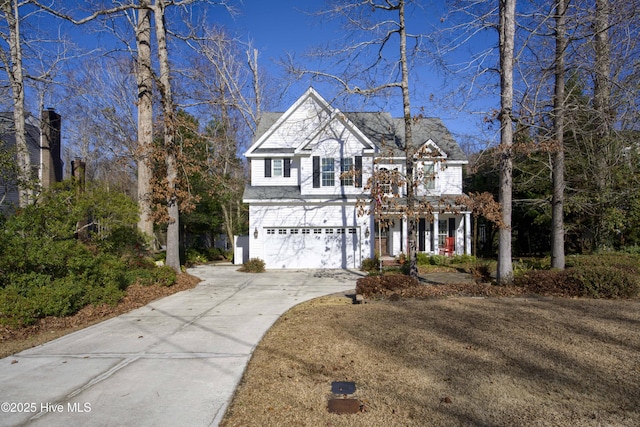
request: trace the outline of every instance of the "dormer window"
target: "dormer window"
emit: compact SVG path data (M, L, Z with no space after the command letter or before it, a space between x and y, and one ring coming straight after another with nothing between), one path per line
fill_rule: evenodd
M277 177L283 177L287 178L291 176L291 159L287 158L283 159L264 158L264 175L266 178Z
M425 186L427 190L434 190L435 188L435 166L432 162L432 164L425 164L423 169Z

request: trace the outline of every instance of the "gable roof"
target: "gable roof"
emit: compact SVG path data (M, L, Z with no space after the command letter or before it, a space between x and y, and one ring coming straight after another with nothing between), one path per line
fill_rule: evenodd
M331 110L337 113L342 114L357 130L374 144L380 152L390 152L395 157L404 157L404 118L393 118L388 112L341 112L335 108ZM440 118L422 117L414 120L412 130L412 142L415 148L419 148L431 141L441 149L449 160L466 161L466 156ZM260 148L261 143L296 109L311 95L325 104L327 108L331 108L314 89L312 87L285 112L271 112L263 113L256 131L253 144L245 154L284 154L297 152L295 148Z
M15 133L15 129L13 113L9 112L0 112L0 145L5 144L5 146L10 147L15 146L16 142ZM35 120L30 114L27 114L25 118L25 130L27 143L28 147L32 153L40 149L40 131L37 124L34 124Z

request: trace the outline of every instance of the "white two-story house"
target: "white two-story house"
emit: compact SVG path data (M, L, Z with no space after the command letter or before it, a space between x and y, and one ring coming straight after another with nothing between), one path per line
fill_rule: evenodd
M403 120L392 118L388 113L372 112L346 113L332 107L311 87L285 113L267 113L263 115L253 143L245 154L250 163L251 180L244 193L243 201L249 205L249 257L264 259L267 268L358 268L364 259L373 257L376 251L382 255L396 256L406 251L408 239L406 218L398 215L385 227L378 227L369 182L375 170L384 169L404 173ZM416 191L424 199L431 199L436 206L444 198L462 194L462 168L467 162L466 157L439 119L421 118L412 127L414 144L430 154L415 164L421 182ZM452 244L453 253L470 253L470 216L468 212L437 209L417 221L417 250L434 254L443 252L445 239ZM387 190L402 198L405 189L391 186Z

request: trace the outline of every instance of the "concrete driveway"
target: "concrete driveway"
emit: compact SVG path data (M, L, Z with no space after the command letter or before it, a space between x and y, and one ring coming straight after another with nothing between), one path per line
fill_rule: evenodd
M218 426L253 350L269 327L288 309L301 302L326 294L353 291L358 274L341 270L272 271L261 274L238 273L235 266L200 266L188 271L203 280L197 287L159 300L139 309L66 336L46 344L0 360L0 426L30 425L39 426Z

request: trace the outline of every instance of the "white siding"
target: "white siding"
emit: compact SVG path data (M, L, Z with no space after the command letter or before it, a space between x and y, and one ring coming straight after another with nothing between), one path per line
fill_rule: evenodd
M296 148L302 144L308 142L310 137L316 132L323 121L330 115L330 111L319 104L313 98L309 97L299 108L292 112L283 124L277 128L260 147L265 149L274 148L288 148L292 147Z
M329 228L334 229L340 228L344 229L357 228L357 249L348 244L341 250L327 250L327 245L323 246L300 248L281 247L283 254L296 259L292 264L299 268L318 268L318 257L332 258L332 260L324 260L323 265L338 267L358 267L362 260L372 256L372 249L370 240L365 237L366 229L369 228L371 237L371 218L367 216L358 217L354 204L318 205L306 204L302 205L250 206L250 257L256 257L266 260L273 248L268 247L268 243L274 243L267 234L267 229L287 229L287 236L292 228L320 228L324 231ZM353 261L356 265L343 265L346 260ZM282 268L282 265L267 265L267 268ZM301 240L291 237L290 241L298 244ZM259 238L254 238L254 233L257 229ZM315 257L309 257L309 253L317 253ZM327 243L324 239L321 243Z
M441 194L462 194L462 165L446 165L444 171L439 171L438 178L438 188Z
M301 194L306 195L340 195L344 194L351 195L361 194L371 174L373 159L363 155L364 146L358 137L354 135L339 121L335 121L332 125L323 131L315 141L310 145L312 155L301 158L300 172L301 176ZM345 158L353 159L357 156L363 156L362 187L348 186L342 186L340 180L341 171L340 166L340 159ZM334 186L321 186L317 188L313 187L313 156L334 159ZM355 167L355 159L352 163Z
M275 185L282 186L294 186L299 185L300 171L300 158L291 158L291 177L284 177L284 171L282 176L277 177L272 175L271 177L265 177L265 158L253 158L250 160L251 168L251 185L256 186L271 186ZM284 158L275 156L270 159L279 159L284 160Z

